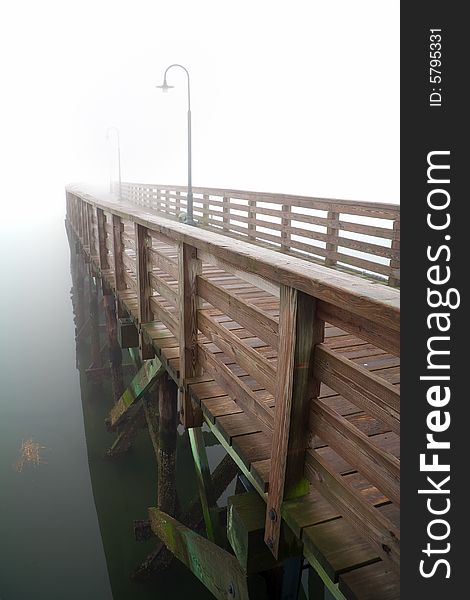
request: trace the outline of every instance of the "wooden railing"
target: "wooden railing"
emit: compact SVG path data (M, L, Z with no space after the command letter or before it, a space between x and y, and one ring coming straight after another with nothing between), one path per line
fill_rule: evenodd
M266 516L266 543L277 555L283 502L316 488L370 543L379 556L397 570L399 558L399 532L396 516L399 504L399 461L389 446L380 445L353 421L343 416L319 396L321 382L358 408L394 440L399 435L400 421L399 393L397 387L324 344L325 321L391 354L399 356L399 292L357 277L216 234L164 218L144 210L163 200L161 187L144 204L144 209L122 202L101 200L71 186L67 193L67 216L86 252L99 267L104 278L111 282L118 297L134 297L133 315L139 329L141 358L152 357L149 331L158 325L179 341L179 385L182 395L182 420L188 428L201 424L191 401L191 386L202 374L213 378L272 441ZM249 297L243 296L209 278L207 269L212 266L236 276L255 290ZM228 320L239 324L246 332L239 337L223 324ZM356 471L369 485L360 487L350 475ZM248 374L258 385L256 392L239 375ZM224 358L229 357L236 368L230 368ZM277 301L278 310L266 309ZM392 210L380 214L392 217ZM331 454L321 451L327 445ZM370 214L379 214L373 207Z
M194 217L199 226L243 240L256 243L277 251L323 263L327 266L356 271L385 280L394 288L400 285L400 213L398 205L340 200L322 199L300 196L197 187L193 189ZM125 200L175 219L185 214L187 187L132 183L124 182L122 186L122 195Z

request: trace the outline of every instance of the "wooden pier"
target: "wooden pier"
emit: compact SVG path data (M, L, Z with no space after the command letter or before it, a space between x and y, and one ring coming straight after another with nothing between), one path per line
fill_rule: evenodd
M161 421L176 402L180 421L189 431L198 477L207 537L197 534L175 518L174 503L159 499L149 513L150 527L171 552L185 563L217 598L254 598L248 581L252 572L273 569L293 558L304 557L335 599L392 600L399 598L400 411L399 398L399 209L391 205L203 188L194 188L195 228L180 221L186 205L186 188L124 183L122 200L78 185L67 187L67 227L75 238L77 251L83 252L93 274L100 277L105 295L116 301L117 335L123 347L138 348L141 369L110 412L109 427L118 427L141 403L147 413L152 407L144 402L149 389L161 380L158 414ZM229 498L226 530L232 551L220 548L220 524L200 428L205 422L243 474L252 491ZM275 598L295 597L285 584ZM293 586L299 585L300 569Z

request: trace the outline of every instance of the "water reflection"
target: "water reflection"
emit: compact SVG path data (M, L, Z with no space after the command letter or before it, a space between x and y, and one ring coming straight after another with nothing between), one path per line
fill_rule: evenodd
M75 251L75 244L71 242L72 301L76 333L77 367L80 373L80 383L87 448L93 492L114 600L133 598L137 600L172 595L177 598L212 598L212 596L187 569L176 560L150 533L147 521L147 507L157 505L157 471L155 455L143 410L133 415L131 423L121 432L106 431L105 421L114 402L121 394L137 371L128 352L122 351L117 340L116 315L113 296L103 293L100 280L93 276L81 253ZM177 460L175 469L176 485L175 509L181 520L193 528L201 530L202 516L197 490L194 467L187 435L180 428L175 438ZM218 469L218 491L220 495L237 473L229 458ZM207 432L206 440L211 447L212 462L218 462L224 453Z

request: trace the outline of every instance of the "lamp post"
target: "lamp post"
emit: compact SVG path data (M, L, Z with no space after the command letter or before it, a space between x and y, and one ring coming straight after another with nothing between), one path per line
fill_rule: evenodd
M187 145L188 149L188 180L187 203L187 223L191 225L195 225L193 218L193 202L192 179L192 157L191 134L191 109L190 86L190 76L188 70L183 65L177 64L172 64L166 68L164 73L163 84L155 87L162 89L165 94L170 89L175 87L167 84L167 73L171 68L176 67L183 69L186 74L187 78L188 112L187 110L187 133L188 141Z
M109 142L110 136L110 132L113 131L115 132L117 140L117 147L118 167L119 190L119 199L122 200L122 188L121 169L121 165L120 142L120 136L119 131L117 127L112 126L107 129L106 138Z

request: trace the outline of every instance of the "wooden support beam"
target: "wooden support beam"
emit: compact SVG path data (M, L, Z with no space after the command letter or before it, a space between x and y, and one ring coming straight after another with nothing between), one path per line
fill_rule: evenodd
M202 430L199 426L188 430L190 442L196 473L198 487L208 539L216 543L221 542L219 518L219 514L217 508L217 504L213 488L212 482Z
M122 395L111 410L109 418L109 424L110 428L114 428L123 418L131 407L144 395L155 382L155 380L163 374L165 370L162 364L158 358L154 357L153 359L145 360L141 368Z
M90 240L89 232L88 209L88 203L84 202L83 201L81 209L82 213L83 239L83 245L89 248Z
M146 228L139 224L135 224L136 260L138 304L139 336L139 347L142 360L150 359L155 355L152 347L145 337L142 325L151 322L153 319L150 300L151 294L151 289L149 279L149 254L148 250L151 245L151 239Z
M238 469L235 463L228 454L225 456L213 471L212 476L212 481L215 497L218 499L238 473ZM159 542L154 550L148 555L146 559L133 574L133 579L144 579L147 577L164 563L166 559L160 560L163 553L167 550L163 543ZM197 495L190 503L188 510L182 515L180 519L183 524L194 531L200 531L204 523L199 495ZM150 521L141 523L145 531L150 527Z
M308 445L308 417L311 400L319 395L320 382L314 375L314 347L323 341L325 323L316 317L316 299L291 287L282 286L280 300L279 337L279 356L283 357L278 366L276 384L276 400L267 509L266 516L265 541L276 558L278 553L281 518L281 507L283 500L293 498L308 493L308 483L304 476L305 451Z
M184 243L180 243L178 249L178 260L179 274L178 278L179 306L179 329L180 363L181 419L185 427L200 427L202 423L202 414L200 410L193 407L189 393L186 386L186 382L202 374L201 364L198 360L198 317L197 312L201 305L197 287L197 279L202 271L202 263L198 258L196 248Z
M90 254L92 258L98 254L97 243L95 232L94 221L94 210L92 204L87 204L87 217L89 229L89 236Z
M89 306L91 329L90 341L91 351L91 362L90 367L94 368L98 368L102 366L102 361L100 336L99 315L98 288L94 281L93 277L89 274L90 302Z
M103 300L106 323L106 329L108 340L109 363L111 371L113 394L115 401L120 397L124 390L124 383L122 367L122 351L117 338L117 321L114 296L110 294L103 294Z
M217 599L224 600L235 598L239 600L249 600L248 588L246 578L236 558L229 553L193 531L164 512L155 508L149 508L149 514L152 530L165 544L170 551L198 578Z
M266 504L256 490L232 496L228 498L227 527L227 537L242 568L248 575L274 568L280 564L280 560L292 556L297 556L301 554L301 543L284 522L280 537L279 560L275 559L264 542L264 533Z
M126 283L124 277L124 272L123 253L124 249L123 245L122 236L124 229L124 225L121 218L118 216L113 214L112 218L113 234L113 252L114 260L115 282L115 287L117 292L121 291L126 289Z
M135 438L142 427L145 420L142 408L140 406L129 421L124 423L114 442L106 452L106 456L109 458L114 458L125 453L130 449Z
M106 242L107 235L106 224L106 218L103 210L99 208L96 208L97 218L98 243L99 255L99 262L101 270L109 269L108 252Z
M123 317L118 319L117 327L118 340L121 348L125 349L134 348L138 348L139 344L139 339L138 332L132 319Z
M176 384L171 380L166 372L160 378L158 390L159 394L159 425L158 444L157 467L157 504L158 508L175 516L176 500L176 449L178 420L177 401L177 396L178 390Z

